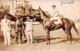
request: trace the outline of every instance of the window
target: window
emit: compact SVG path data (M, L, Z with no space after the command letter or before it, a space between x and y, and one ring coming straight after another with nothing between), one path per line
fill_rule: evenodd
M17 1L16 0L16 2L17 2Z
M20 5L20 4L19 3L19 5Z

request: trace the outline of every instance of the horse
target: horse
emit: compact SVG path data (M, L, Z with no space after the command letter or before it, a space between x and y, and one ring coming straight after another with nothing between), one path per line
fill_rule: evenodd
M67 36L67 40L70 39L70 45L72 42L72 37L71 30L73 26L74 29L77 33L79 36L79 33L76 27L74 22L71 20L62 16L60 18L62 22L62 24L60 25L54 26L54 22L53 24L54 20L52 21L50 20L50 16L45 14L45 13L39 6L39 13L37 14L40 14L40 18L43 20L41 22L43 26L43 28L46 32L46 43L47 45L50 44L50 31L57 30L59 30L61 27ZM66 40L65 41L66 43Z

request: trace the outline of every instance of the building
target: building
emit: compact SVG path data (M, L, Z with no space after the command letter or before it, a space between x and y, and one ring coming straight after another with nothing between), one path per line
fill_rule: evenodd
M25 1L28 1L26 0L10 0L10 12L13 16L14 15L16 6L24 6L25 5Z
M0 5L0 11L2 11L3 13L4 9L3 5Z

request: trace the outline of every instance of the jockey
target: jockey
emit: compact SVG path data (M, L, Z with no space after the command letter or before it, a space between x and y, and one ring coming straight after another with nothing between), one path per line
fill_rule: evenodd
M56 5L52 5L53 11L53 15L54 13L53 17L50 18L51 22L53 19L54 23L55 24L62 24L62 22L60 18L59 13L56 9Z

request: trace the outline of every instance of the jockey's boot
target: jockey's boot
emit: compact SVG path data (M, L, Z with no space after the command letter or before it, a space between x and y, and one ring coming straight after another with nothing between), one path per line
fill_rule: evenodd
M51 23L52 26L50 27L52 28L56 27L56 25L53 20Z

